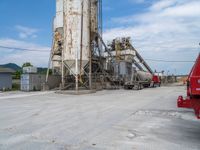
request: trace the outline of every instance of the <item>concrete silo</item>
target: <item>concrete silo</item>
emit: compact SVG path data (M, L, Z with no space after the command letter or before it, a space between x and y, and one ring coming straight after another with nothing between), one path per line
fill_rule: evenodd
M56 0L56 15L54 19L54 24L53 29L54 33L51 60L54 74L58 74L62 76L62 88L68 87L68 85L72 85L78 89L81 84L85 86L86 85L91 88L92 77L92 62L94 51L94 45L98 45L98 14L99 0Z
M54 33L52 52L52 68L53 66L54 73L59 74L61 72L61 68L62 64L61 65L62 55L61 57L62 53L62 50L63 46L62 48L63 40L63 13L64 15L63 10L63 0L56 0L56 16L54 17L53 28Z
M82 0L84 1L76 0L64 0L64 41L63 62L69 67L70 71L69 73L74 74L76 75L81 73L81 69L89 62L90 40L90 8L89 10L90 4L90 0Z
M96 33L98 33L98 0L90 0L91 4L90 6L91 8L90 14L91 13L90 17L91 21L90 19L91 25L91 39L94 40L95 38Z
M75 78L76 85L76 89L78 89L79 80L84 72L85 65L86 66L89 62L90 46L90 0L64 0L64 28L63 26L64 32L64 45L62 57L63 64L62 68L62 75L63 73L62 79L66 75L73 75ZM64 68L66 68L66 72L65 70ZM63 81L64 83L64 78Z

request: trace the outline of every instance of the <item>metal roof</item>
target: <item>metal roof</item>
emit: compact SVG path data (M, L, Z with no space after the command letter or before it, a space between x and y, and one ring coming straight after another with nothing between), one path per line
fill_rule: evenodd
M9 68L0 68L0 73L14 73L15 71Z

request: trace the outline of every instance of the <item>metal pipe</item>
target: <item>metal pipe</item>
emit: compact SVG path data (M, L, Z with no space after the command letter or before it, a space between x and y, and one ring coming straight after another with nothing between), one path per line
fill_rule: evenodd
M64 63L64 52L66 49L66 45L65 47L66 43L66 37L65 28L63 28L64 34L63 32L63 37L64 41L63 39L64 47L62 50L62 55L61 53L62 58L61 63L61 75L62 77L61 76L62 80L62 87L63 89L65 85L64 76L64 66L65 68ZM64 15L63 19L63 23L64 25L66 21L65 20L65 12L63 12L63 17ZM63 4L63 9L64 9L64 5ZM66 3L62 3L64 4Z
M52 51L51 49L50 57L49 58L48 67L46 75L46 82L47 84L48 80L50 69L51 64L52 60Z
M91 91L92 89L92 43L91 34L92 34L90 31L90 38L89 36L90 40L89 38L90 43L89 50L89 87ZM91 17L91 3L87 4L89 5L90 12L89 10L90 14L89 12L90 16L88 17ZM91 20L90 18L89 29L91 28Z
M53 36L52 45L52 46L49 59L47 72L46 75L46 84L48 82L49 74L52 61L53 52L54 46L54 38Z
M82 72L82 58L83 44L83 2L80 4L82 5L81 12L81 34L80 47L80 78L81 80Z
M83 39L83 6L84 8L83 0L82 0L81 5L81 19L80 26L81 32L80 39L80 61L79 59L79 51L77 47L76 52L76 64L75 68L76 72L75 83L76 81L75 85L76 83L76 91L80 90L79 89L79 76L81 76L82 64L82 49L83 43L82 45ZM79 71L78 66L79 60L80 62L80 69Z

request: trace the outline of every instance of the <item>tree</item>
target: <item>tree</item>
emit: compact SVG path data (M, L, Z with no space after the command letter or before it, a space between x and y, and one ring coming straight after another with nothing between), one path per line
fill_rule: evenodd
M22 68L27 67L32 67L33 65L29 62L27 62L23 64L22 67Z
M16 71L14 75L14 79L20 79L22 72L21 70L17 71Z

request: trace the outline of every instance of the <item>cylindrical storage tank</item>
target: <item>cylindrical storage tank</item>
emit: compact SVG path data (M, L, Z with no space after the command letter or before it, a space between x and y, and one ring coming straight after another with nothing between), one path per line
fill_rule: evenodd
M90 0L91 2L90 6L91 8L90 12L91 11L90 17L91 17L90 23L91 21L91 40L94 40L95 36L95 35L98 31L98 0Z
M64 14L63 10L63 6L64 0L56 0L56 15L54 19L53 27L54 33L54 44L53 42L54 46L53 53L52 66L53 70L58 70L61 74L61 56L57 55L56 54L57 49L54 48L58 46L58 40L57 40L55 35L57 34L55 33L59 33L60 37L60 41L64 40L63 39L63 12Z
M55 55L54 55L52 59L53 64L53 68L57 68L61 69L61 56Z
M56 15L54 19L54 31L58 28L62 28L63 26L63 0L56 0Z
M65 41L64 48L63 59L66 65L70 68L70 72L74 73L75 74L79 74L80 72L80 68L85 66L89 61L90 40L90 0L64 0L64 43ZM79 63L77 65L76 61L77 62Z
M142 71L137 71L137 75L139 76L142 81L151 81L153 77L153 75L151 73Z

